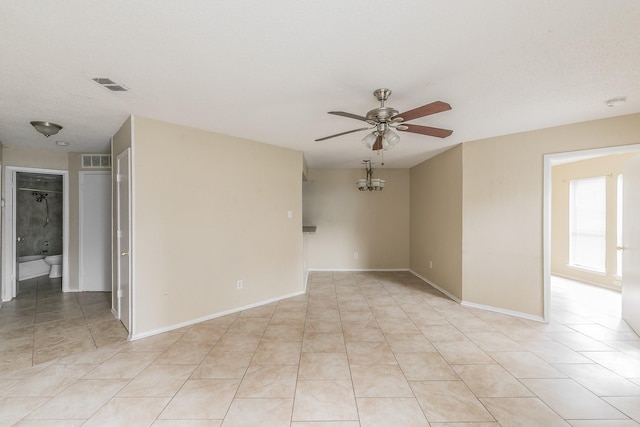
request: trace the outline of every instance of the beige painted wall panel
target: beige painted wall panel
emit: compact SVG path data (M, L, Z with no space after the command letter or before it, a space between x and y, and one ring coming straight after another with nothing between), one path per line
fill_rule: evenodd
M619 280L616 276L617 264L616 242L617 228L617 184L618 176L622 173L624 161L638 154L636 153L628 153L601 157L557 165L552 168L552 221L551 228L552 232L551 247L551 273L614 289L620 289ZM595 273L580 269L569 267L569 208L570 180L590 177L607 176L607 210L605 274Z
M543 155L547 154L640 143L640 113L487 139L466 143L463 148L463 299L470 302L538 316L543 316L543 249L542 245L543 205Z
M386 179L386 187L380 192L359 191L355 184L357 180L366 176L364 167L355 169L308 169L309 181L303 184L304 224L317 226L317 232L307 236L307 263L310 270L339 269L405 269L409 267L409 194L410 190L408 169L396 169L374 168L373 177ZM353 258L356 251L359 255L358 259Z
M301 152L142 118L135 117L134 135L135 139L135 245L134 314L137 334L142 334L247 305L303 291L302 216L301 188L303 159ZM244 280L244 289L236 290L236 280Z
M68 170L68 152L63 150L30 148L26 148L8 145L3 146L3 166L27 167L34 168L62 170Z
M430 159L411 169L411 269L434 284L458 298L462 298L462 145L458 145Z

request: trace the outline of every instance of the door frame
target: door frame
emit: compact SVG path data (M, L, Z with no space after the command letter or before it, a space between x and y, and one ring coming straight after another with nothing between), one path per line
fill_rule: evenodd
M129 264L128 273L128 287L129 291L128 300L128 320L127 318L129 337L130 341L134 335L134 319L132 311L134 306L133 301L134 292L133 291L133 264L133 247L134 243L133 234L133 208L132 203L133 199L132 170L132 152L131 148L127 148L117 155L115 165L115 205L116 252L113 254L116 258L116 277L114 281L115 288L114 290L117 297L117 316L122 322L122 306L121 265L121 254L120 211L120 160L127 155L128 181L128 205L129 243L128 248L129 254L127 258Z
M550 321L551 297L551 243L552 239L551 230L551 213L552 201L551 186L552 188L551 175L552 167L557 164L582 160L589 158L634 152L640 152L640 144L629 145L591 149L550 154L544 154L543 171L543 270L543 320L548 323Z
M63 248L62 252L63 258L62 292L69 292L69 262L68 258L69 252L69 186L68 171L63 170L9 166L5 166L5 197L4 218L2 225L2 301L9 301L16 297L17 290L16 227L16 174L20 172L49 174L62 176L63 184Z
M113 171L109 170L101 170L93 171L83 170L78 172L78 217L79 221L78 228L78 249L78 288L80 292L85 291L84 286L83 263L84 254L85 252L83 246L84 223L83 204L83 177L89 175L103 175L111 177ZM109 248L111 254L112 250L112 242L109 240ZM111 200L111 187L109 190L110 202ZM112 213L112 208L110 204L110 210Z

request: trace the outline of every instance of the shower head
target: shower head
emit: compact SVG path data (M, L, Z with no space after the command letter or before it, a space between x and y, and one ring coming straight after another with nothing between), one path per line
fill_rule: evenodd
M33 192L32 195L35 196L36 196L36 200L37 202L41 202L47 198L48 194L49 193Z

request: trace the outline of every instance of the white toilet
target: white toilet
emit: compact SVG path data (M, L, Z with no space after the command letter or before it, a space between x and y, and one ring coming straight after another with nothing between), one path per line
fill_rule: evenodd
M44 262L51 266L49 274L49 278L58 278L62 277L62 271L63 255L53 255L51 256L47 256L44 258Z

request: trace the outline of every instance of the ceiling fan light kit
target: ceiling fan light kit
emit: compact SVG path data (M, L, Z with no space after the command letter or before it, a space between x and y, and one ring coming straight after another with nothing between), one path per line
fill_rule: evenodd
M449 110L451 106L447 103L438 101L401 113L396 109L383 105L391 94L391 90L384 88L374 90L374 95L380 103L380 107L371 110L364 116L354 114L341 111L332 111L328 113L367 122L372 127L355 129L315 140L321 141L343 135L364 130L376 129L363 138L362 142L370 149L374 151L391 149L398 144L400 136L392 130L415 133L442 138L445 138L452 134L451 130L404 123L408 121Z

